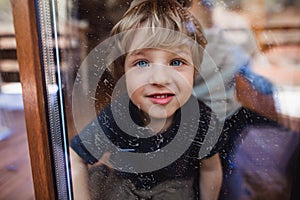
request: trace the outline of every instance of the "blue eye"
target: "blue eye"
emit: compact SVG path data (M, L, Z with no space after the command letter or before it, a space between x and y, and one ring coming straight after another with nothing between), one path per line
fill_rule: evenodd
M136 61L135 66L140 67L149 67L149 63L147 61L143 60L137 62Z
M184 64L181 60L174 60L172 61L171 61L170 65L173 66L180 66Z

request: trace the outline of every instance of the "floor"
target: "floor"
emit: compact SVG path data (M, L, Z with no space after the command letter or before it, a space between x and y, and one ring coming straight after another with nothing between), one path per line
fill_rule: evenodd
M0 134L0 156L1 160L0 165L0 200L30 200L34 199L34 194L32 178L31 172L29 152L28 148L26 130L21 94L4 94L0 93L0 120L2 128Z

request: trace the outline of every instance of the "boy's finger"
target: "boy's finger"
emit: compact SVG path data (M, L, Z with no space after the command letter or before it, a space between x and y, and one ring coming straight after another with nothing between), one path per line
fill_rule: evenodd
M110 168L112 168L113 167L109 160L110 160L111 153L109 152L105 152L101 158L96 164L97 165L105 165L109 167Z

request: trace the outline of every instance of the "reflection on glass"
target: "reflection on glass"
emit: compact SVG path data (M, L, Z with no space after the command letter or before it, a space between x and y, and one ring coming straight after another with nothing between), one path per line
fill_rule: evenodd
M299 105L296 101L299 84L296 80L286 88L282 83L291 81L288 74L298 77L299 60L278 53L273 60L269 53L280 47L284 53L289 52L285 47L299 49L299 3L295 1L192 1L178 0L181 14L188 10L194 18L185 13L189 20L182 25L189 31L194 31L199 27L193 23L199 20L208 43L203 54L203 59L199 72L195 77L184 74L180 67L191 64L197 65L192 54L182 59L183 48L178 50L175 41L162 46L146 44L154 36L143 30L134 32L133 36L124 34L112 39L110 35L112 29L133 2L124 0L86 1L58 1L56 7L57 48L56 63L60 64L58 71L63 97L63 110L68 141L71 145L80 134L78 142L84 150L83 154L92 154L85 157L91 165L81 165L87 168L85 184L79 184L81 188L86 186L88 195L101 199L111 199L113 194L115 199L124 199L125 194L135 198L149 198L159 195L175 194L180 199L177 193L172 193L173 189L184 185L182 195L191 195L183 199L193 199L200 195L189 190L189 185L198 192L202 181L184 182L181 175L188 171L192 174L192 170L187 170L196 163L196 175L211 163L209 157L199 166L200 155L212 150L218 153L222 165L223 182L218 199L266 199L289 199L293 184L295 184L293 166L298 155L297 148L299 137ZM139 89L147 85L147 76L143 74L143 70L150 70L154 60L158 66L152 82L171 72L159 65L166 65L177 70L175 82L183 85L187 89L179 91L183 95L193 86L192 94L215 114L215 126L203 119L202 122L212 128L213 136L199 142L202 146L195 159L178 159L190 166L183 165L155 176L151 172L161 169L158 163L172 162L181 150L185 152L185 141L190 141L195 135L183 133L183 138L172 137L168 138L162 134L149 135L149 129L159 130L173 127L154 123L156 119L166 119L163 124L173 123L167 119L177 119L173 112L155 107L147 110L144 106L144 100L140 102ZM176 90L169 85L159 92L152 90L148 96L154 105L167 105L176 94ZM182 111L180 120L188 124L193 122L190 118L204 115L193 103L193 110ZM116 71L112 70L113 62L118 62L125 58L124 71L118 72L119 79L115 79ZM125 50L117 52L116 44L120 41L125 43L124 36L128 43ZM144 24L133 24L139 19L132 17L125 26L133 23L132 27L141 28ZM169 47L173 45L170 52L161 51L153 52L154 47ZM172 144L173 139L182 143L171 150L162 147ZM83 189L78 189L73 178L73 194L85 194ZM111 129L107 138L99 134L105 127ZM146 153L137 146L145 143L139 141L143 141L149 145ZM175 176L179 186L165 180ZM176 38L182 39L172 32L165 31L159 36L171 34ZM74 177L76 164L71 163L71 172ZM140 154L139 163L130 156ZM72 156L83 155L70 149ZM154 13L150 8L143 8L150 15ZM124 147L124 137L131 144ZM156 37L161 45L168 40L160 41L161 37ZM207 189L201 189L201 194L208 194ZM120 126L125 135L119 137ZM134 1L137 7L144 1ZM180 106L187 101L178 99ZM117 128L112 126L118 117ZM163 187L156 187L158 183L164 182ZM132 113L140 113L135 119ZM157 158L160 162L148 162ZM293 67L282 67L292 63ZM108 149L107 143L114 143ZM218 158L212 166L217 166ZM163 64L158 58L165 59ZM138 181L144 186L139 188ZM110 110L106 105L113 105ZM145 168L148 173L141 173ZM130 51L139 48L138 52ZM111 135L117 131L116 137ZM146 167L139 171L140 166ZM104 152L110 150L110 155Z

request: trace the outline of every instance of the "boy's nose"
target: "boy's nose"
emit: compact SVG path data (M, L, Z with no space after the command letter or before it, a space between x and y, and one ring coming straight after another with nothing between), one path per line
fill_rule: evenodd
M161 65L156 65L151 67L150 72L149 83L155 85L168 85L170 83L171 79L170 69L168 69L168 67Z

